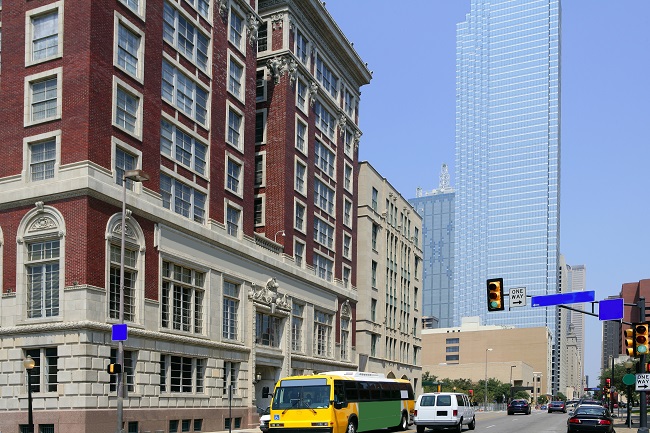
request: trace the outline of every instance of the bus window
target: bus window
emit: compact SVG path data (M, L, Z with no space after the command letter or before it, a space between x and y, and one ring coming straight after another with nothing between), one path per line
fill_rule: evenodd
M359 381L358 383L359 397L359 401L367 401L371 399L370 396L370 384L367 382L363 381Z
M335 381L334 384L334 402L337 403L342 403L346 401L347 401L345 393L345 390L344 385L342 381ZM356 387L355 390L356 392Z
M357 383L354 381L345 381L344 384L346 401L353 402L355 402L359 400L359 396L357 387Z

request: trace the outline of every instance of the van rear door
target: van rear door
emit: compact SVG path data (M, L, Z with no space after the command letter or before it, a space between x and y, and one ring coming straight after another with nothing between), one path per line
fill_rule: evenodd
M457 412L458 406L456 401L456 396L452 394L452 395L447 394L445 395L438 395L436 401L435 411L435 415L432 419L439 421L451 421L456 419L454 412L455 409Z

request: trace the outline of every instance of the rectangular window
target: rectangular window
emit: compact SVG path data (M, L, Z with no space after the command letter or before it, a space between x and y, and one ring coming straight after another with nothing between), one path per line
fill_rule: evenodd
M373 186L371 195L372 199L371 205L373 210L376 212L378 211L378 191Z
M308 47L308 42L304 35L300 31L296 31L296 56L303 64L307 65L308 56L307 45Z
M223 395L226 396L233 395L237 395L238 387L238 374L240 366L240 363L228 361L224 362L223 381Z
M136 354L134 351L126 350L124 352L124 358L123 369L125 382L124 383L125 389L129 392L135 392L135 372ZM110 374L110 392L116 392L117 388L117 374ZM117 356L118 350L115 348L111 348L110 359L110 363L117 363Z
M314 336L314 353L319 356L330 356L331 352L331 340L333 316L329 314L319 311L315 311Z
M335 128L336 124L334 116L324 107L320 101L316 101L314 105L314 112L316 116L315 125L324 133L329 137L332 138L334 137Z
M40 181L53 178L56 158L56 139L52 138L42 142L32 143L29 145L30 155L30 177L31 181Z
M330 188L317 178L314 181L314 204L319 208L325 212L333 216L334 214L334 206L335 194L334 190Z
M345 164L344 169L344 187L347 191L352 192L353 172L352 166Z
M238 149L242 149L241 136L243 116L237 112L231 107L229 107L228 117L227 140L231 145Z
M459 344L459 338L447 338L446 340L446 344Z
M341 356L341 360L348 360L349 356L349 349L348 344L349 346L350 328L350 320L347 318L341 318L341 336L340 344ZM347 282L346 285L347 288Z
M138 121L138 116L140 100L137 96L130 93L121 87L117 87L116 110L116 124L130 133L136 134L136 129Z
M304 258L305 244L297 240L296 240L294 244L294 259L296 263L299 267L303 267L304 263Z
M338 79L333 73L329 67L323 61L320 56L317 56L316 63L316 78L325 88L331 95L332 97L336 98L338 94Z
M163 119L161 121L161 144L160 142L161 153L173 159L188 168L193 170L199 174L206 175L207 145L198 140L193 136L183 130L167 120Z
M143 15L141 9L141 0L119 0L120 2L124 4L130 9L140 16L142 16Z
M254 199L254 225L259 226L264 225L264 200L263 196L256 196Z
M207 115L208 92L190 78L184 74L176 67L164 58L162 66L162 82L161 95L163 99L168 102L182 112L202 125L206 125Z
M354 97L351 92L350 92L346 90L345 92L344 103L344 107L345 113L349 116L354 120L355 101Z
M227 183L226 185L227 189L236 194L240 194L240 188L242 172L242 168L241 164L231 158L227 158Z
M319 254L314 254L313 259L313 266L316 274L320 278L324 279L328 281L332 281L333 261Z
M345 154L351 158L353 158L353 145L354 135L351 131L346 129L345 131L344 144L344 150Z
M298 108L302 110L303 112L307 112L306 107L307 95L308 89L306 84L302 80L297 80L296 100L296 104Z
M203 224L205 221L205 213L206 195L198 190L187 185L174 178L161 174L161 191L163 207L170 209L184 217L192 219L197 222Z
M372 226L371 235L371 239L372 249L376 251L377 249L377 241L379 229L379 226L373 222Z
M271 347L279 347L280 342L281 322L280 318L271 316L257 311L256 316L256 326L255 343L261 345Z
M54 76L30 83L30 98L31 114L30 118L31 122L38 122L56 118L59 112L58 107L58 77Z
M124 179L125 171L136 169L137 163L137 158L133 155L122 149L116 146L115 163L116 183L121 186ZM133 190L134 181L130 179L126 179L126 188L129 190Z
M161 319L162 327L197 334L202 334L204 328L203 324L204 320L205 273L166 261L164 260L162 268Z
M125 321L135 321L135 283L137 279L137 266L138 252L129 248L125 248L124 257L124 295L123 312ZM110 244L110 279L109 302L109 317L112 319L119 319L120 292L121 246Z
M261 110L256 112L255 134L255 138L256 144L265 143L266 117L266 110Z
M30 25L29 34L31 38L31 62L40 62L60 55L59 12L59 8L37 15L30 16Z
M296 148L302 152L306 154L307 151L306 146L306 142L307 126L301 121L297 119L296 126Z
M118 19L117 26L117 39L116 62L119 67L132 76L140 79L142 76L141 64L140 60L141 52L142 36L129 27L123 22Z
M224 281L223 286L223 311L222 332L223 338L234 340L238 339L238 325L240 285L228 281Z
M229 92L239 99L243 99L242 84L242 79L244 72L244 67L231 56L229 64L229 73L228 88Z
M333 249L333 244L334 228L319 218L315 217L314 220L314 240L324 246L330 249Z
M265 153L257 153L255 156L255 187L260 187L265 185Z
M230 18L230 22L229 41L236 47L241 50L242 46L242 37L244 29L244 20L240 15L236 13L234 9L231 9Z
M304 233L305 231L305 218L306 210L305 206L298 202L295 202L295 222L294 224L295 228L299 230Z
M315 141L315 165L321 169L324 173L333 178L334 177L335 163L335 154L331 151L324 144L319 141Z
M305 180L306 172L306 166L301 163L297 159L295 169L296 170L295 177L295 189L304 195L306 190L306 178Z
M161 369L160 390L163 394L167 392L174 393L185 393L200 394L204 393L205 363L204 359L161 354Z
M376 289L377 287L377 262L373 261L371 263L371 287Z
M346 226L351 227L352 227L352 202L346 199L344 199L344 217L343 221Z
M352 239L349 235L344 233L343 238L343 256L347 258L351 258L351 245Z
M370 355L373 356L378 356L379 337L380 336L376 334L372 334L371 337L371 351Z
M300 352L302 349L302 339L303 317L304 306L300 304L294 302L292 305L291 332L292 340L291 342L293 351Z
M351 269L348 267L345 266L343 267L342 278L344 286L344 287L349 288L350 286Z
M375 299L371 299L371 320L372 322L376 322L377 320L376 314L377 308L377 300Z
M173 7L169 2L165 1L163 12L163 39L175 48L188 59L196 64L205 72L207 72L208 66L210 39L196 26L186 19L184 15Z
M231 206L227 207L226 219L227 233L232 236L237 237L239 236L241 215L241 210L238 209Z
M57 392L58 376L58 351L57 347L49 347L45 348L26 349L24 352L24 357L31 357L34 361L34 366L29 373L25 369L25 374L30 374L30 379L33 393L53 392ZM27 377L25 377L25 384L29 383Z
M256 101L258 102L266 100L266 73L264 69L256 71ZM259 43L259 38L258 41Z
M257 52L262 52L268 50L268 22L262 21L258 27L257 42Z
M27 314L29 318L51 317L59 315L59 289L60 243L59 239L46 241L35 242L27 244L27 259L26 263L27 285Z

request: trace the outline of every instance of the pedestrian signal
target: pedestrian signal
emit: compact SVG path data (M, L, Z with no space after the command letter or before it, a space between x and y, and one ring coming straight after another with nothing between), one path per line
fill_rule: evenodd
M120 364L114 363L110 363L107 368L107 372L110 374L118 374L122 372L122 365Z

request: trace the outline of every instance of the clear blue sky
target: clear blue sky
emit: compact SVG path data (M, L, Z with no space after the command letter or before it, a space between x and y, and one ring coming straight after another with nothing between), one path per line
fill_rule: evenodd
M587 290L595 290L597 301L619 293L622 284L650 277L650 0L562 0L561 106L561 251L570 265L585 264L587 271ZM464 20L470 4L470 0L326 0L326 7L373 73L372 83L361 88L360 124L363 134L360 145L360 160L368 160L406 199L415 197L417 186L427 190L437 189L441 164L448 163L454 186L455 65L455 25ZM600 373L602 325L597 318L585 316L586 340L585 371L593 387Z

